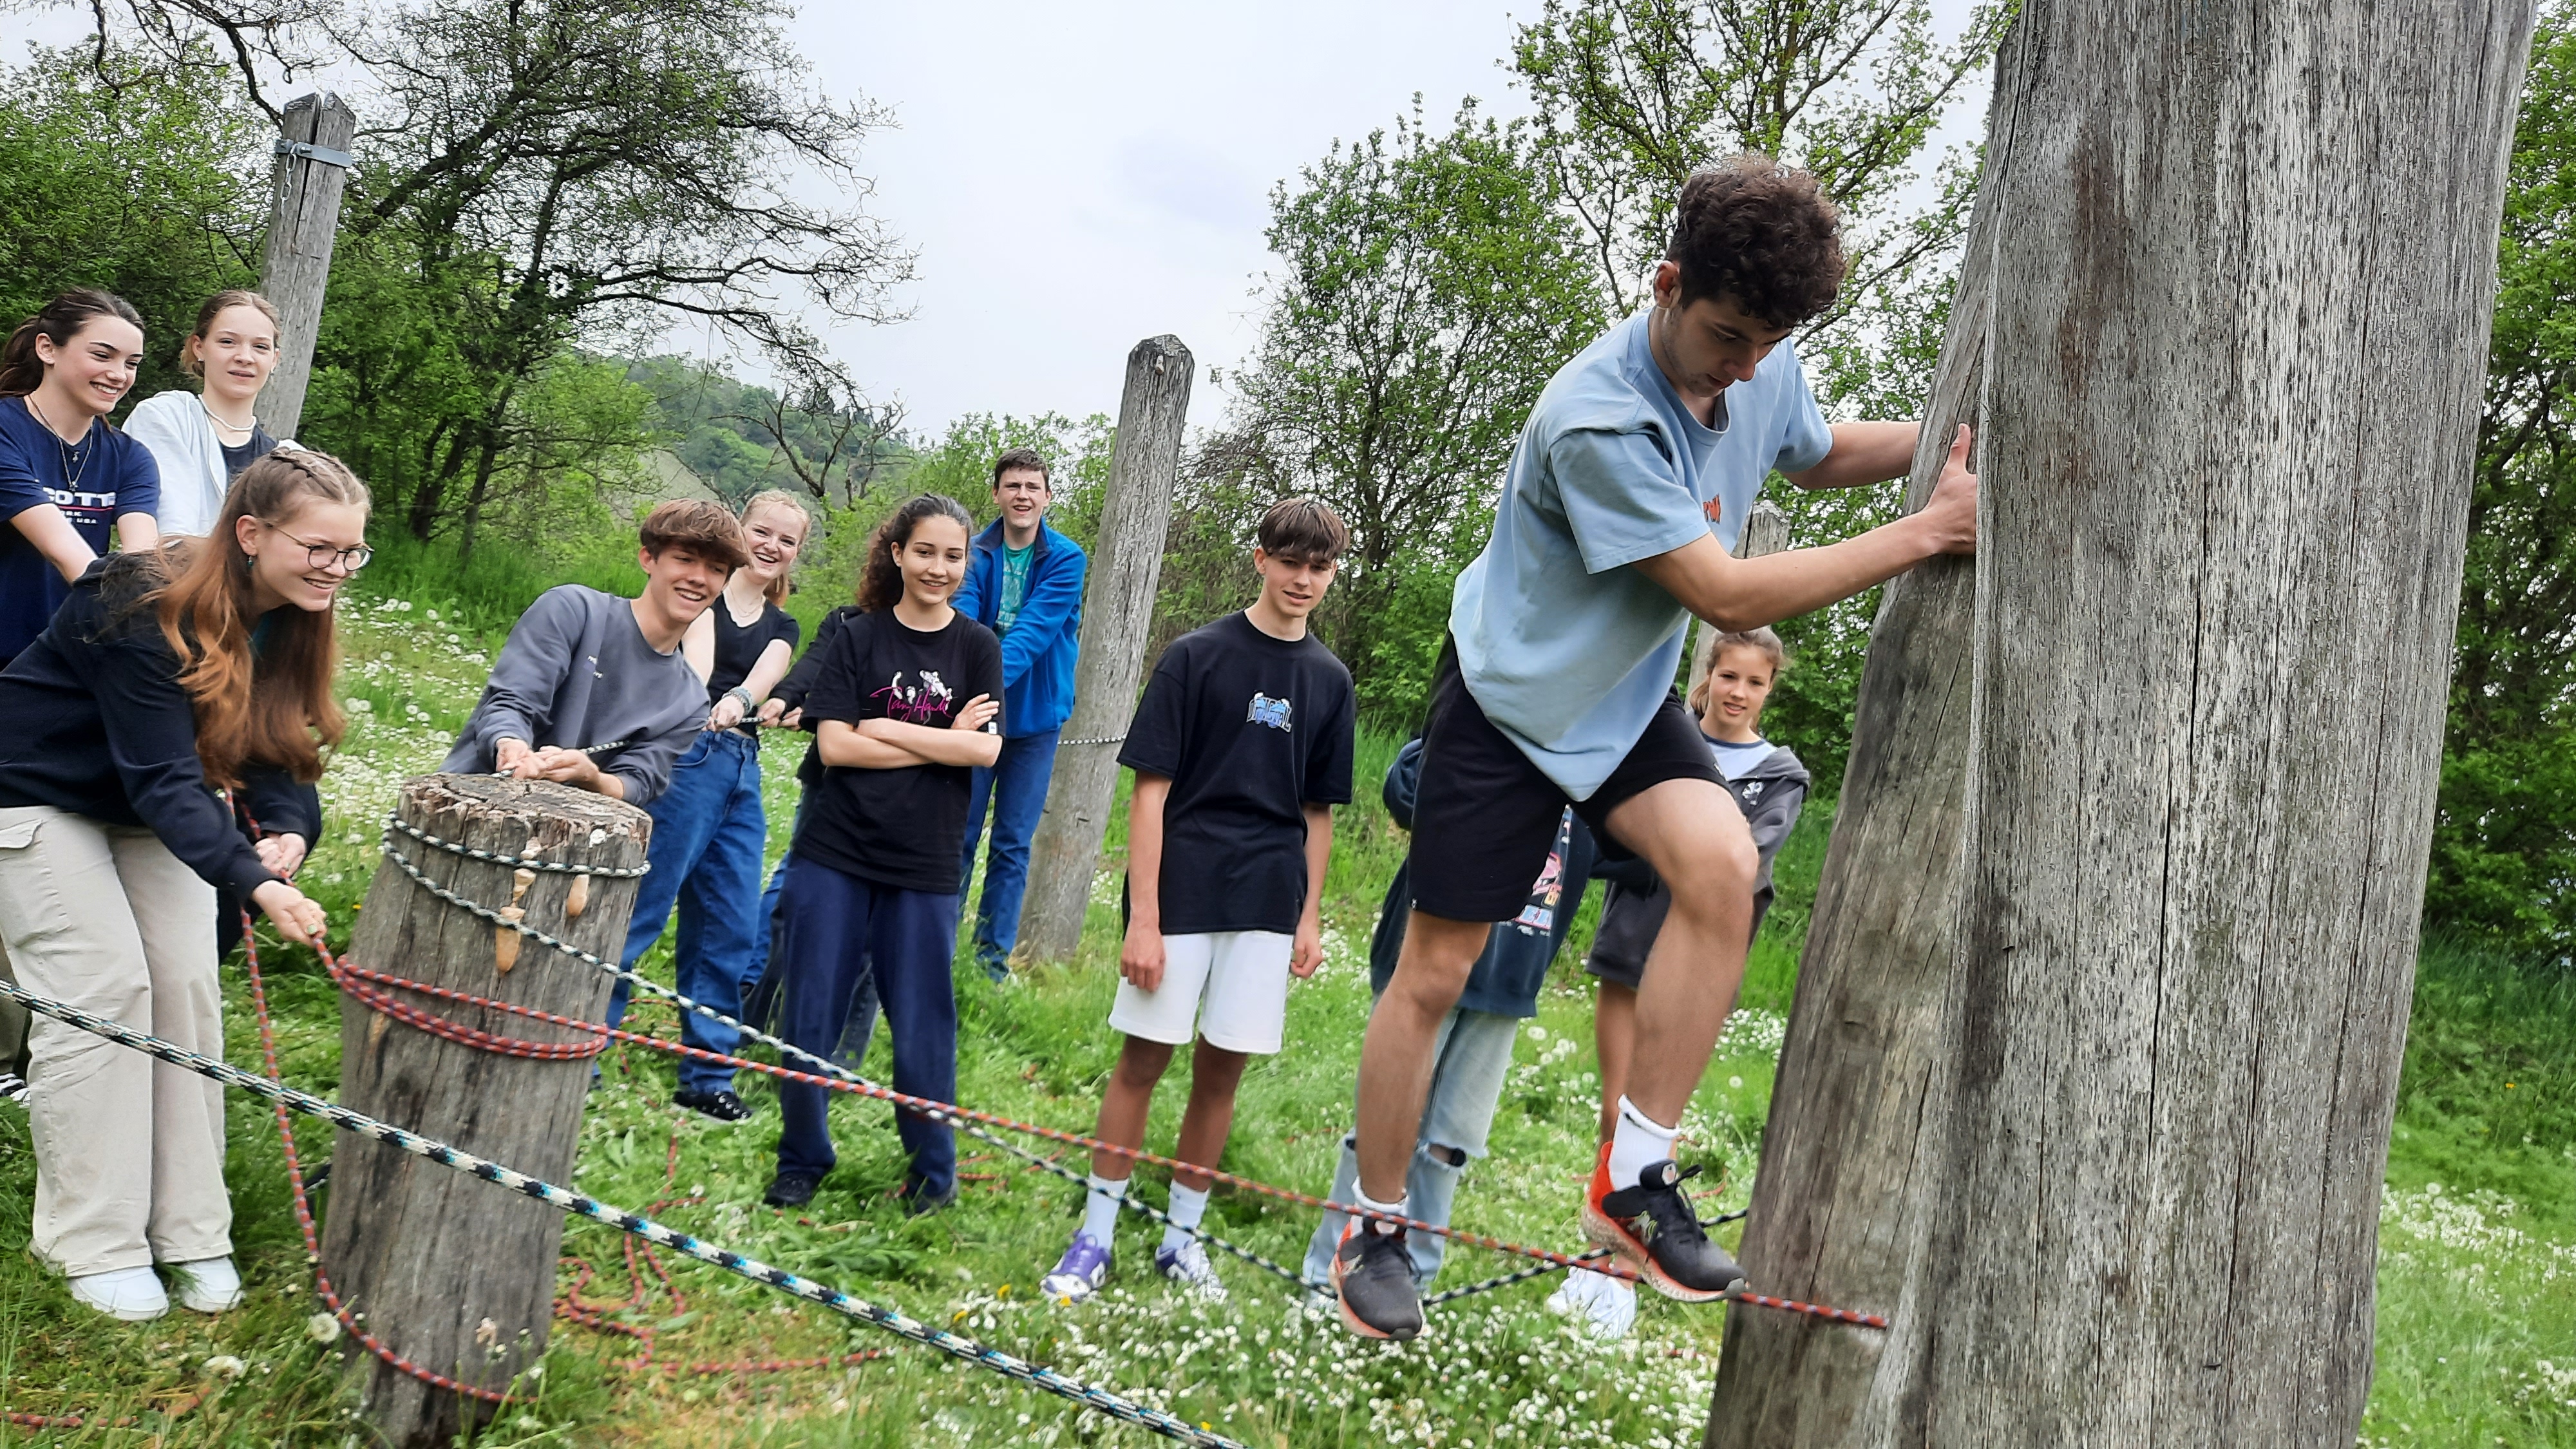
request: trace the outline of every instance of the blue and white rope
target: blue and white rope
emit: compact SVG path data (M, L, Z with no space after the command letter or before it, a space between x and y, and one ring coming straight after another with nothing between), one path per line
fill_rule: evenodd
M541 1201L567 1214L591 1219L995 1372L1063 1397L1082 1407L1203 1449L1246 1449L1235 1440L1121 1396L850 1295L838 1289L717 1246L624 1209L607 1204L180 1047L169 1042L0 980L0 995L34 1011L200 1075Z

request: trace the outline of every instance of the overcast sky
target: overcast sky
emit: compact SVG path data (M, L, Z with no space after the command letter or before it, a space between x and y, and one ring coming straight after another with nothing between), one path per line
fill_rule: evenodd
M1190 416L1206 426L1223 411L1206 369L1233 363L1255 340L1253 288L1264 265L1268 191L1331 145L1389 123L1421 92L1427 113L1444 120L1469 93L1505 115L1527 110L1496 61L1506 53L1514 22L1493 0L1322 0L1253 6L1147 0L1110 6L1010 2L971 7L807 4L794 32L825 92L865 95L893 108L901 127L878 136L865 155L879 186L870 206L920 251L909 322L834 331L836 349L874 392L900 394L919 433L969 411L1115 413L1126 353L1138 339L1170 331L1190 346L1200 365Z

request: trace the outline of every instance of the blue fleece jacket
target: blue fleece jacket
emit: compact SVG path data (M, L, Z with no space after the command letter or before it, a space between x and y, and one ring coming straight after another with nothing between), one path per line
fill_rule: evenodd
M1087 558L1081 547L1068 537L1041 522L1022 605L1010 630L1001 633L1004 686L1003 735L1018 738L1059 729L1072 711ZM998 633L1005 549L1002 523L997 520L975 538L965 580L951 600L955 609Z

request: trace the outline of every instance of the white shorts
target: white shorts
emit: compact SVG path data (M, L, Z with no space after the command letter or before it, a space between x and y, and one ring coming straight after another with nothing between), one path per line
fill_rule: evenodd
M1160 987L1149 993L1122 979L1108 1020L1112 1028L1129 1035L1178 1047L1199 1035L1218 1048L1250 1054L1275 1054L1281 1050L1293 937L1277 932L1246 931L1165 936L1166 966Z

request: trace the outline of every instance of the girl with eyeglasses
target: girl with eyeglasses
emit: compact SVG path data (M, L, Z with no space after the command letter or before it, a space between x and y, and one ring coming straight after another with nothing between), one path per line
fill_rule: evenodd
M331 692L337 649L332 604L365 554L368 491L334 457L304 450L269 455L240 474L208 537L104 559L85 570L46 629L0 675L0 883L0 933L23 987L211 1056L224 1050L213 923L217 887L239 891L295 943L317 944L325 927L323 910L282 877L271 852L243 838L214 789L227 788L263 818L296 786L316 781L346 722ZM47 1017L33 1023L31 1117L38 1172L30 1250L66 1276L77 1301L134 1322L166 1313L169 1299L154 1264L170 1267L180 1303L213 1314L240 1302L224 1179L224 1112L218 1085Z
M202 393L176 387L138 403L126 419L125 430L149 449L158 465L160 488L155 518L162 536L203 536L213 527L234 475L269 452L297 446L270 434L255 413L257 399L279 361L280 317L274 304L257 292L230 288L206 300L179 354L182 370L201 381Z

